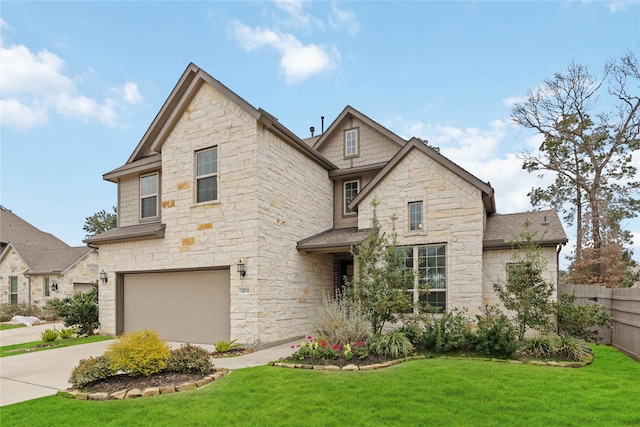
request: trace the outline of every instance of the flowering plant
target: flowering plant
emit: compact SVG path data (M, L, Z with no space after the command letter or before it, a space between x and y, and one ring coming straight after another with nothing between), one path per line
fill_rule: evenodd
M343 356L345 360L352 360L354 356L360 360L367 358L369 351L368 344L362 341L357 342L352 344L348 343L343 346L336 344L329 344L328 341L322 338L315 338L308 336L306 341L301 342L299 345L290 347L295 350L291 357L294 360L318 360L337 359Z

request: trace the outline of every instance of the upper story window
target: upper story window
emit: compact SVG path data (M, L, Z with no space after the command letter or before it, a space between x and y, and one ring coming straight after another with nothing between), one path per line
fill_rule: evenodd
M353 129L345 131L345 138L344 147L345 157L354 157L359 155L358 133L358 129Z
M409 212L409 231L419 231L423 229L422 209L423 203L420 201L416 202L412 202L408 204Z
M158 217L158 179L159 175L157 172L151 174L140 176L140 215L141 219Z
M348 206L351 201L356 197L359 191L359 180L355 180L349 181L344 182L343 195L344 193L344 206L343 213L346 215L355 213Z
M208 149L196 152L196 199L197 203L218 200L218 167L218 162L217 147L213 147Z

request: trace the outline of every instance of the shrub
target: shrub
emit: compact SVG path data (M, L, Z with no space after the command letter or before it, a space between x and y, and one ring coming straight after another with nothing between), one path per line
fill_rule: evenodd
M602 304L575 305L576 298L575 294L571 295L563 292L560 297L558 302L554 305L557 317L557 333L561 336L568 336L595 342L602 339L598 336L596 331L588 329L594 327L611 328L612 319L610 314Z
M61 328L58 332L59 337L63 339L68 339L72 338L72 337L75 332L73 328Z
M559 356L572 361L580 361L586 357L590 354L590 350L584 345L584 342L574 337L565 336L560 338L557 349L556 354Z
M419 323L418 321L412 319L405 322L404 325L398 328L397 331L403 333L410 341L414 347L424 347L423 337L424 339L425 330Z
M494 307L485 307L485 312L481 315L477 315L477 329L475 339L475 350L484 354L502 358L509 358L513 357L518 347L516 340L516 329L506 316Z
M345 298L338 300L326 296L322 305L319 309L313 322L316 333L321 336L326 337L330 343L343 345L350 343L367 340L371 335L371 321L364 313L360 304L350 299Z
M78 335L93 335L95 331L99 326L98 293L98 285L95 283L92 290L86 293L80 292L76 292L72 298L68 297L63 299L55 299L48 302L49 306L53 308L62 319L63 317L65 326L70 327L74 327L77 331Z
M42 332L40 334L42 341L47 342L51 342L55 341L58 337L59 336L59 332L54 328L55 329L47 329Z
M558 347L558 342L557 338L551 338L547 336L540 336L525 341L521 343L520 350L523 353L531 356L535 358L548 358L553 356L557 353Z
M188 344L186 344L177 349L172 350L169 359L168 358L166 368L168 371L180 373L190 373L204 375L210 372L213 367L209 353L201 347Z
M41 320L55 320L60 317L51 311L34 304L30 305L24 304L12 304L6 303L0 305L0 322L6 322L10 321L12 317L20 315L23 316L32 316L37 317Z
M297 360L310 360L317 359L315 360L336 359L340 356L341 345L336 344L330 344L326 339L321 337L314 339L310 336L307 336L307 341L303 341L298 347L298 349L291 356L292 359Z
M229 352L230 351L241 347L241 345L235 342L238 340L233 339L235 340L229 341L227 341L221 340L215 343L214 342L216 352L221 353Z
M380 356L389 357L395 359L405 357L413 353L414 347L406 336L401 332L396 331L385 335L375 337L372 341L369 348L371 352Z
M436 318L433 314L425 319L425 330L422 341L425 348L431 349L437 352L447 352L468 349L471 345L471 339L472 337L470 320L461 314L459 310L455 309L448 312L443 313L441 318Z
M75 388L82 388L91 383L105 379L116 372L110 368L108 360L105 356L99 356L81 360L78 364L72 371L69 381Z
M108 360L110 368L115 371L121 371L132 376L141 375L148 376L151 374L159 372L166 368L166 361L170 356L170 347L162 340L154 330L142 330L123 334L119 340L109 345L104 355Z

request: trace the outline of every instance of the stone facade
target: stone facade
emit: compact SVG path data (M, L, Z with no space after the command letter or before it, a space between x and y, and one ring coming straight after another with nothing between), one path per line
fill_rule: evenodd
M108 281L100 285L100 309L101 333L118 334L123 322L121 289L126 287L126 274L174 272L209 269L229 271L230 306L230 339L256 347L272 344L311 333L311 318L324 297L339 284L341 268L357 272L350 251L371 225L373 199L378 200L377 214L384 232L397 231L399 246L445 245L446 309L464 308L474 315L484 304L496 298L488 284L504 270L508 254L485 248L488 217L496 213L493 189L416 139L406 141L348 106L325 133L304 143L264 111L256 109L191 63L125 166L104 175L109 180L118 183L118 227L87 241L100 245L100 268L108 273ZM203 203L196 203L196 151L213 147L217 147L217 200ZM140 218L140 176L157 172L159 177L159 215L146 221ZM352 202L353 213L344 214L344 181L359 180L359 194ZM422 202L422 229L409 231L409 202ZM358 129L358 153L354 156L345 156L345 131ZM554 247L545 250L550 259L549 278L558 273ZM247 273L243 277L235 270L240 259Z

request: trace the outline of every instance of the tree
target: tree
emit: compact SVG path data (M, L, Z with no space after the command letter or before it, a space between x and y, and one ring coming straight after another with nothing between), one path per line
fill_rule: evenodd
M98 288L97 282L95 282L91 291L85 293L81 292L76 292L73 296L62 299L57 298L48 302L51 305L58 315L64 319L64 326L75 328L78 335L93 335L100 324L99 319Z
M374 199L372 224L367 241L359 245L356 251L352 252L357 261L358 273L351 281L345 279L344 295L360 305L365 314L369 317L374 334L381 334L386 322L395 322L395 315L413 310L413 294L408 291L414 287L413 273L404 269L404 264L395 245L397 237L394 229L390 237L381 231L376 212L378 202Z
M553 307L550 298L554 291L554 284L543 279L542 274L546 271L547 263L543 255L542 248L536 243L540 240L538 233L529 231L530 224L529 220L524 224L524 228L512 243L513 251L512 262L506 266L507 272L507 280L494 283L493 287L502 303L506 309L515 312L514 322L518 330L518 337L521 342L527 330L531 328L543 331L549 326L550 322L549 316L553 313Z
M117 208L113 205L113 213L108 213L104 210L99 211L91 216L86 218L83 230L87 232L86 238L102 233L110 229L117 227Z
M564 213L564 219L571 225L576 225L576 259L580 258L582 249L587 243L598 252L603 244L602 204L606 200L608 208L607 220L620 224L623 219L637 217L640 204L637 195L640 184L636 179L637 170L632 164L633 155L640 149L640 69L634 53L627 53L617 61L606 64L603 77L599 79L589 73L586 67L572 62L564 72L554 74L554 78L544 80L541 86L529 92L526 101L513 105L512 120L523 127L537 131L544 139L537 153L525 152L521 154L524 169L530 172L538 172L540 177L549 172L556 176L554 183L546 188L534 188L529 194L533 206L550 205ZM584 211L587 207L590 212L590 233L586 234L584 228ZM610 111L599 110L601 95L608 97L602 104L613 105ZM602 263L598 262L595 268L598 272ZM621 233L621 237L628 238L629 233Z

